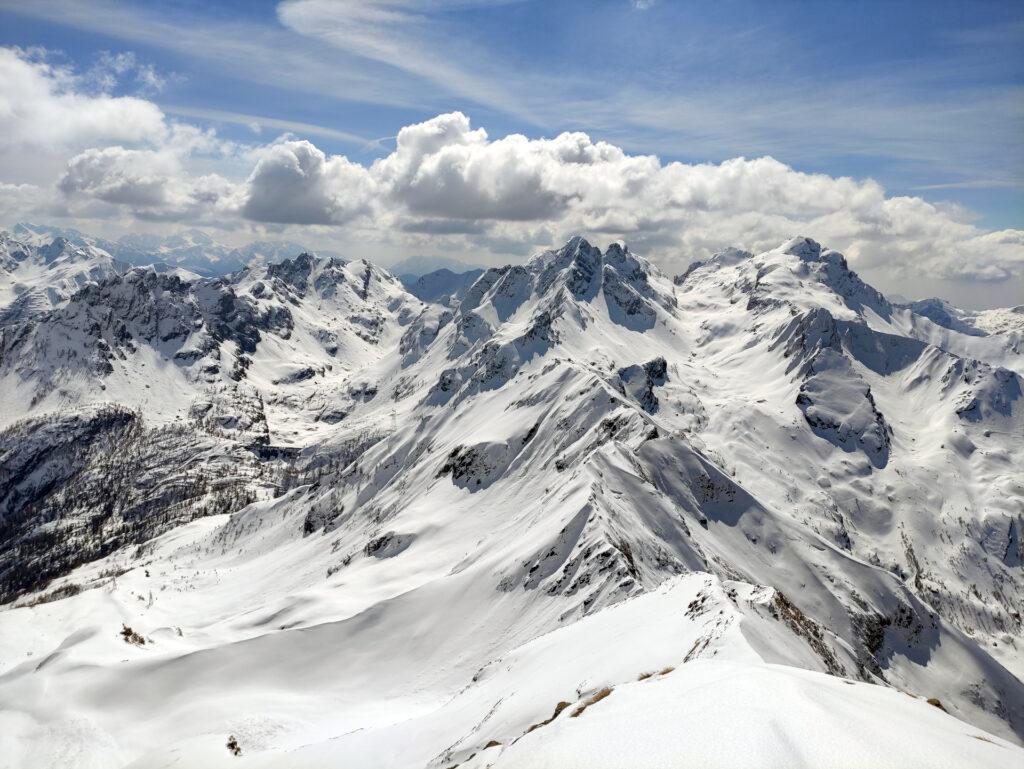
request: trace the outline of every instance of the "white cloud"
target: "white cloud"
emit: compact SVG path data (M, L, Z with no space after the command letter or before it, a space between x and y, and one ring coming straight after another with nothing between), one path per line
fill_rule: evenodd
M729 244L754 250L770 247L797 233L807 234L848 254L852 264L878 280L906 281L925 276L972 282L1006 282L1024 278L1024 231L987 232L972 224L968 211L934 205L916 197L889 197L878 182L800 172L772 157L736 158L715 164L664 163L652 155L636 155L577 131L536 139L516 134L494 139L460 112L449 113L400 129L394 151L370 164L362 164L286 135L268 144L245 147L222 141L214 132L170 120L150 101L92 92L73 74L27 52L0 48L0 167L8 171L11 156L22 156L44 169L43 156L60 159L46 180L30 184L5 172L0 180L0 200L18 200L5 208L8 216L31 214L125 221L172 221L239 229L315 227L371 249L382 243L391 253L430 250L503 261L580 232L597 240L624 239L671 271Z
M0 5L12 12L103 36L121 39L129 44L171 51L189 61L201 63L204 69L227 74L242 81L325 97L404 107L423 106L425 102L422 83L408 83L384 66L370 66L328 44L320 44L273 23L228 16L202 4L192 4L187 15L178 4L151 4L129 3L118 0L34 0L27 2L0 0Z
M59 183L60 189L66 194L86 194L107 202L135 207L160 207L170 204L168 188L172 178L181 174L180 166L172 155L162 154L146 150L131 150L118 146L99 149L89 149L71 159L65 172Z
M886 59L881 65L869 55L864 66L853 67L828 44L806 48L806 32L771 14L755 14L744 24L721 25L721 20L687 10L690 4L656 4L657 13L633 13L625 0L619 13L577 14L565 46L522 46L528 26L483 31L473 23L480 7L509 0L289 0L278 4L276 18L231 17L192 3L186 13L176 4L143 4L114 0L0 0L16 13L171 52L208 71L240 80L348 103L386 104L428 115L454 103L468 111L482 105L547 134L582 128L622 146L671 155L721 160L741 153L776 156L805 168L827 167L837 159L866 158L891 185L906 189L920 185L994 180L997 185L1020 186L1024 169L1019 138L1023 103L1020 85L1005 80L1005 62L1016 39L1002 24L989 36L972 26L961 40L921 58ZM319 135L301 128L300 136Z
M458 25L440 22L440 18L452 19L457 15L449 12L463 10L468 7L504 4L509 0L362 0L358 2L336 2L332 0L284 0L277 5L277 18L288 29L307 38L323 42L345 55L394 68L417 81L441 92L455 95L536 121L535 115L512 81L527 79L527 74L521 70L515 78L503 77L493 51L476 43L473 35L458 31ZM551 77L552 86L558 80Z
M136 68L135 81L140 92L146 94L153 94L158 93L164 89L168 80L166 76L159 74L151 64L141 64Z
M848 254L854 265L905 278L916 275L965 280L1007 280L1024 274L1024 231L984 232L957 209L941 208L915 197L889 197L876 181L802 173L770 157L732 159L719 164L661 163L655 156L631 155L606 142L594 142L583 133L565 133L550 139L529 139L518 134L492 140L460 113L450 113L400 130L395 151L366 168L339 156L327 157L307 143L288 142L272 148L249 180L245 212L249 218L278 222L340 223L361 215L362 227L418 233L456 249L468 249L481 242L503 243L518 251L578 233L630 241L673 270L729 244L755 249L770 247L797 233L807 233Z
M263 222L293 224L341 224L368 210L374 194L373 182L365 168L341 156L328 157L310 142L288 140L273 144L258 153L259 158L241 193L244 200L240 210L246 218Z
M137 61L133 52L123 52L113 53L109 51L102 51L99 55L96 62L84 76L83 80L93 85L98 92L107 93L113 90L126 73L137 66Z
M43 49L0 48L0 166L5 199L16 189L23 193L14 204L3 206L6 213L73 216L77 213L176 220L222 215L235 186L214 173L191 174L190 170L196 158L217 161L238 152L237 146L219 139L214 132L168 119L155 103L139 97L112 96L108 91L126 76L136 84L154 87L159 77L129 52L100 54L94 66L82 74L53 63L52 57Z
M31 184L14 184L0 181L0 210L13 221L29 218L46 211L48 204L52 202L53 197L52 192Z
M180 106L163 106L164 111L172 115L188 118L194 118L244 126L256 134L260 134L264 128L281 130L289 133L315 136L338 140L368 147L378 147L379 141L332 127L291 120L286 120L260 115L255 115L215 109Z
M126 208L137 218L173 220L208 218L212 215L225 215L235 186L219 175L209 174L193 177L185 173L178 154L171 150L141 150L112 146L87 150L70 159L57 187L68 197L84 197Z
M0 48L0 151L42 150L52 152L59 148L82 148L101 143L132 143L164 140L168 130L163 114L154 103L139 98L122 96L116 97L102 93L91 95L80 90L78 80L71 71L48 62L36 52L26 52L18 49Z
M520 251L581 232L592 236L627 240L673 269L727 245L766 249L797 233L806 233L847 253L853 264L905 278L915 275L978 281L1008 280L1024 273L1024 233L1015 229L987 234L954 210L940 208L916 197L888 197L878 182L800 172L772 158L735 158L719 164L661 163L655 156L631 155L608 143L594 142L582 133L564 133L552 139L530 139L519 134L492 140L459 112L402 128L394 152L368 166L325 153L308 141L282 140L252 151L255 165L247 180L232 182L217 176L189 176L176 150L131 150L119 146L87 150L70 160L59 186L65 194L125 206L142 218L247 220L271 224L357 226L372 238L393 230L431 238L448 249L470 249L474 238ZM175 140L178 146L207 146L203 134Z
M396 204L414 214L459 219L533 220L557 217L566 210L577 191L569 179L560 179L563 158L575 150L572 137L566 134L553 141L530 140L519 134L490 142L484 129L471 130L468 118L461 113L449 113L420 124L404 127L398 134L396 151L372 166L372 173Z
M848 253L854 263L905 277L919 274L966 280L1005 280L1024 273L1022 232L984 233L956 211L939 208L917 197L888 197L876 181L798 172L773 158L732 159L719 164L662 163L653 156L631 155L608 143L591 141L584 133L564 133L552 139L528 139L519 134L491 141L482 129L472 129L466 116L455 112L401 130L395 151L368 169L368 175L389 205L377 217L399 222L402 230L434 234L481 233L513 243L537 243L538 238L558 239L577 232L631 241L673 268L685 267L685 261L733 243L753 249L770 247L798 232L806 232ZM458 220L473 220L472 226L458 224Z

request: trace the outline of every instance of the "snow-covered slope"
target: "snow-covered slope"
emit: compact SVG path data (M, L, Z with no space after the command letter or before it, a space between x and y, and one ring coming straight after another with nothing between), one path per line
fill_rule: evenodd
M422 301L439 303L447 305L451 303L452 299L460 300L468 288L479 278L484 270L478 269L457 273L447 269L441 269L419 276L405 275L400 277L407 290Z
M258 403L258 412L268 408L282 426L298 415L305 431L342 418L349 400L364 397L351 375L394 348L401 328L421 306L390 274L366 262L347 263L304 254L282 263L251 268L227 277L190 281L139 267L87 286L46 316L4 329L0 338L0 382L15 407L3 414L3 424L29 413L111 401L143 409L147 418L163 424L191 415L217 419L219 399ZM279 428L278 441L296 443Z
M956 307L942 299L932 298L902 305L917 315L928 318L937 324L969 335L980 336L1009 333L1024 334L1024 305L1014 307L979 311L966 311Z
M18 422L0 436L5 608L0 614L0 751L11 765L233 766L229 734L253 766L618 766L624 763L669 766L1004 766L1024 759L1022 592L1024 588L1024 416L1021 354L1009 334L960 332L890 303L851 272L841 256L801 237L763 254L725 251L674 280L619 244L602 251L578 237L521 265L489 270L446 304L423 304L373 265L303 257L222 279L185 282L137 270L83 289L66 304L0 339L0 387ZM208 486L141 507L149 489L190 488L187 468L235 478L215 504ZM73 438L77 429L127 447L115 463ZM143 476L107 501L98 483ZM51 579L45 586L10 566L32 562ZM14 447L35 445L30 462Z
M0 230L0 327L23 323L62 303L88 283L102 280L116 274L121 268L107 252L90 245L76 245L63 238L54 238L38 244L16 238Z

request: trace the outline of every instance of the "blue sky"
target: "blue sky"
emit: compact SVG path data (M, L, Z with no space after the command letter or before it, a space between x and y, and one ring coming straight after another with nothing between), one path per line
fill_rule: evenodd
M144 88L140 78L122 72L108 94L140 96L157 105L169 120L214 128L220 138L244 144L269 143L284 132L365 165L394 151L397 130L458 109L494 138L520 132L533 140L578 130L630 153L691 164L770 156L799 172L877 180L889 197L910 196L930 202L985 231L1024 228L1024 2L885 2L881 0L797 2L568 0L562 2L441 0L149 2L122 3L115 0L36 0L32 3L0 1L0 46L45 47L48 61L87 74L105 55L132 52L136 65L156 73L160 88ZM243 176L243 160L189 158L190 167L208 166L226 175L232 161ZM6 181L23 183L12 163Z
M340 48L288 29L278 16L278 2L218 2L76 3L78 14L58 5L9 3L0 17L3 44L53 47L84 68L103 51L131 50L173 79L155 101L199 123L211 110L322 127L315 137L322 148L347 154L384 151L337 138L336 130L372 140L394 134L396 128L456 108L470 113L494 135L518 131L534 136L579 129L635 152L653 152L666 159L701 161L770 154L802 170L874 177L892 192L967 204L992 228L1024 225L1024 4L1017 2L728 2L655 2L645 9L627 0L453 4L422 12L421 21L401 33L425 48L425 58L443 58L449 45L456 50L454 70L479 82L455 85L417 74L418 52L407 61L362 59L358 42ZM223 53L199 51L198 26L204 36L253 37L248 56L225 62ZM282 74L272 52L275 42L308 50L299 60L320 59L317 66ZM246 138L247 127L211 120L225 135ZM354 88L334 77L335 68L350 77L371 79L369 86ZM265 35L267 57L259 62L259 35ZM836 116L814 115L830 108Z

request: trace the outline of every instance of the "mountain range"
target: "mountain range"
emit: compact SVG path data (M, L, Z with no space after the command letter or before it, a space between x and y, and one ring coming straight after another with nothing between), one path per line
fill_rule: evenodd
M178 270L192 277L209 277L227 274L242 269L251 263L274 262L305 252L304 246L288 241L256 241L240 247L232 247L219 242L202 230L194 229L185 230L169 236L160 236L134 233L113 240L91 236L74 229L26 223L18 223L12 231L13 238L28 244L44 245L56 239L62 239L74 247L100 249L127 266L153 266L158 270ZM338 256L324 251L324 256Z
M234 766L237 760L266 767L1009 766L1024 759L1024 308L969 312L937 300L895 304L859 278L842 255L802 236L759 254L729 248L673 277L617 242L602 250L578 236L523 263L462 274L445 270L403 281L371 262L308 254L242 261L228 274L200 276L176 258L159 267L131 267L124 251L34 229L0 238L0 757L0 766Z

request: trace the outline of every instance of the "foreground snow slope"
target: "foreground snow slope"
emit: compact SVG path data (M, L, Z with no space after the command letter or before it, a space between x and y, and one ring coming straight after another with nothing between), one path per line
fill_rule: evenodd
M235 735L249 764L271 766L550 766L615 764L628 729L645 765L664 765L684 737L691 757L712 765L829 765L853 739L868 743L861 765L1004 765L1020 759L1024 724L1021 642L1024 416L1019 338L1012 333L963 333L890 303L851 272L841 256L801 237L763 254L725 251L674 280L617 244L603 252L578 238L523 265L489 270L442 302L423 304L373 265L303 257L221 279L186 282L135 270L88 287L40 318L0 337L0 386L21 422L0 435L0 585L9 604L0 613L0 752L18 765L231 766L227 735ZM692 715L694 691L707 701L706 715ZM780 702L770 721L755 704ZM821 717L821 733L808 733L807 719Z
M560 769L564 768L613 769L641 764L646 767L728 769L739 766L820 769L863 767L954 769L1003 765L1020 760L1020 750L952 719L922 701L879 687L829 677L788 667L698 660L667 676L618 687L612 696L587 709L584 718L555 720L549 732L528 735L497 757L482 751L476 764L468 762L462 766L528 769Z
M137 558L110 558L75 575L91 589L56 603L10 610L4 615L2 690L9 705L0 717L0 766L235 766L223 744L235 735L248 765L274 767L579 766L910 766L1004 766L1024 756L1020 749L902 692L789 667L823 668L809 639L799 635L776 591L696 573L670 579L656 589L567 624L556 616L565 599L543 608L523 592L493 596L477 567L456 575L429 575L429 564L415 564L383 585L369 560L354 565L351 577L292 593L312 546L292 540L287 499L257 506L244 524L211 517L162 536ZM146 634L145 646L126 645L116 632L123 623ZM572 715L608 688L606 697Z

